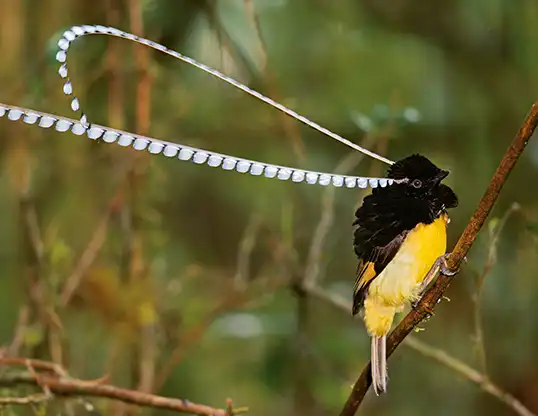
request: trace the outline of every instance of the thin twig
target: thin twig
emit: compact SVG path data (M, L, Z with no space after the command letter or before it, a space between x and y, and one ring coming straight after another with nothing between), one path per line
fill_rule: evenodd
M321 216L314 232L305 268L304 281L304 285L312 286L318 283L321 267L322 254L327 236L334 222L334 203L335 187L329 187L323 193L321 199ZM344 174L356 168L364 158L364 154L357 152L351 152L340 161L335 169L335 173ZM367 135L360 145L369 148L376 139L375 135Z
M237 256L237 270L234 279L234 285L237 290L244 290L248 282L251 255L256 243L258 233L262 222L262 218L260 214L256 213L251 216L239 245L239 248Z
M262 72L266 71L268 64L268 57L266 43L262 34L261 25L252 0L244 0L245 10L247 18L251 21L251 24L255 31L259 44L259 49L261 56L261 62Z
M23 397L0 397L0 406L13 405L25 405L36 404L51 400L51 398L48 394L39 393L38 394L34 394Z
M181 361L185 355L186 351L199 342L206 332L208 327L220 316L229 311L243 307L252 300L252 294L246 290L246 286L239 288L234 287L234 290L223 295L222 301L211 310L192 328L183 335L169 357L155 377L155 383L153 387L153 391L158 391L164 384L174 369ZM238 254L238 270L234 278L237 280L239 275L242 282L246 284L249 280L249 268L250 260L258 231L261 225L262 218L256 214L252 216L239 245ZM263 288L265 293L273 291L285 284L281 279L272 279L269 285Z
M106 66L108 69L109 80L108 87L108 119L109 125L119 128L124 128L125 124L124 108L125 100L123 77L121 75L120 63L122 56L119 39L109 38L106 53ZM119 0L107 0L107 6L106 23L116 28L121 20L121 6Z
M6 349L5 356L13 356L18 354L20 348L23 344L27 329L30 315L30 311L28 305L23 305L20 309L15 329L13 338L10 344Z
M477 384L482 390L498 399L506 404L521 416L536 416L512 395L494 383L484 374L474 369L462 361L450 355L443 350L429 345L419 340L413 335L407 336L403 345L407 346L427 357L435 360L453 370L469 380ZM308 293L331 304L344 312L349 313L351 306L351 302L339 295L326 290L318 286L314 286L308 289Z
M21 204L25 222L28 237L33 253L35 265L42 265L44 251L44 246L36 211L33 201L27 194L21 194Z
M482 272L478 277L476 283L476 290L473 296L474 310L474 339L482 372L487 375L487 363L483 330L481 322L481 297L485 280L493 268L497 261L497 248L500 235L510 215L520 209L519 204L515 203L504 213L502 218L498 222L490 231L490 240L488 250L487 258L483 268Z
M150 57L149 52L149 48L141 47L135 44L134 47L134 54L138 76L136 92L136 130L138 134L147 135L149 131L151 112L151 98L153 79L149 70ZM131 32L139 36L146 36L144 27L142 5L140 0L129 0L129 16Z
M227 400L226 398L226 410L227 416L234 416L233 403L232 399L228 398Z
M19 208L22 219L22 232L26 242L30 266L27 281L28 295L31 307L30 320L38 320L43 323L46 336L43 341L33 348L37 349L44 346L45 342L48 342L50 354L56 362L61 362L62 358L62 347L59 341L60 337L58 331L61 327L61 322L54 309L54 305L49 302L50 295L49 290L44 274L44 245L37 215L37 211L33 200L30 196L27 190L22 190L19 197Z
M131 170L134 162L132 159L119 169L117 176L119 184L108 204L94 232L76 265L71 273L67 278L60 296L60 305L65 308L72 299L84 276L95 261L106 240L108 232L111 216L115 213L119 211L119 207L123 205L125 197L125 178Z
M31 364L31 360L26 360L26 367L29 373L36 381L43 391L43 394L47 396L48 397L52 397L52 392L51 394L50 390L47 385L43 384L39 378L39 376Z
M225 54L227 53L231 56L233 64L235 65L239 63L238 67L250 75L254 73L251 63L243 51L236 47L229 33L224 26L218 19L218 9L215 0L211 2L205 2L205 9L211 26L216 35L220 50L220 60L221 66L224 70L226 64L231 61L225 59Z
M210 325L222 314L243 305L250 299L246 292L246 286L243 286L239 291L234 285L234 289L230 294L225 294L222 301L203 317L201 321L188 332L182 336L180 341L173 351L168 359L157 374L155 380L153 387L153 391L158 391L164 384L174 369L180 362L183 358L186 351L201 339ZM246 228L244 235L239 245L238 254L238 270L234 279L236 285L240 282L246 284L248 281L248 271L253 248L258 230L261 223L261 217L254 215L250 220L249 224Z
M0 379L0 386L7 387L13 387L19 384L39 386L46 386L52 394L66 396L88 396L106 398L143 407L148 407L156 409L164 409L196 415L211 416L228 416L227 410L219 409L185 400L160 396L141 392L134 390L130 390L104 384L90 384L79 380L53 377L42 375L38 375L37 379L27 372L21 373L7 374ZM234 415L242 414L247 412L248 408L236 408L233 412Z
M408 346L420 353L424 356L428 357L453 370L469 380L477 384L483 391L492 395L502 401L518 414L522 416L537 416L527 408L518 400L512 395L493 383L486 374L479 372L463 362L451 356L441 349L430 346L423 342L412 336L408 336L403 344Z
M295 402L294 414L307 414L315 407L314 396L309 387L310 379L309 375L312 367L310 358L312 354L308 354L308 342L310 318L309 313L309 300L304 287L314 287L320 279L322 258L327 237L334 221L334 199L335 193L333 188L328 188L322 193L320 208L320 219L312 237L309 253L303 270L302 271L297 256L289 256L294 262L295 273L296 278L292 288L294 294L297 300L297 327L294 344L295 354ZM335 171L341 174L353 169L364 159L363 153L353 152L343 158L336 167ZM369 147L374 141L373 135L368 135L363 141L362 145Z
M116 195L106 210L86 247L72 272L66 280L60 298L60 303L62 307L67 306L78 288L83 276L84 276L97 257L107 237L109 223L112 212L116 206L119 195Z
M155 382L153 387L153 391L159 391L162 387L174 369L183 359L187 351L200 341L205 334L209 326L220 316L227 312L241 307L250 299L246 292L242 291L235 291L230 294L225 294L223 301L204 316L201 320L182 336L178 344L174 349L168 359L157 374L155 378Z
M108 81L107 90L107 116L109 125L119 128L125 128L125 91L124 78L122 73L121 62L125 57L124 52L120 48L120 40L111 38L107 42L105 67L107 68ZM118 0L106 0L106 8L105 23L113 27L117 27L116 25L120 24L122 11L122 2ZM121 199L123 204L126 186L120 186L122 195ZM124 264L126 259L122 258L122 271L125 269ZM110 374L114 373L113 368L107 368ZM114 367L115 362L109 366Z
M131 215L132 234L134 239L130 252L131 256L130 283L134 283L132 277L138 277L143 267L142 242L142 236L139 227L139 216L136 204L140 190L140 186L144 176L144 172L148 165L148 155L140 152L131 152L133 166L129 176L129 180L132 208L128 211ZM137 74L136 99L136 130L138 134L145 135L149 133L151 110L151 100L153 80L149 70L150 57L148 48L143 48L133 43ZM155 322L146 322L140 325L139 344L135 346L138 363L133 362L136 377L137 389L143 392L151 392L155 378L157 349L155 335ZM131 32L139 36L146 36L143 18L143 6L141 0L129 0L128 7ZM152 303L151 308L156 307Z
M504 155L476 210L459 239L447 262L448 270L458 271L460 265L467 254L495 203L506 180L532 136L538 124L538 103L534 103L518 133ZM416 306L400 323L392 332L388 339L387 356L391 355L398 346L411 331L430 314L450 284L454 276L447 276L441 273L432 286L427 291ZM362 402L371 383L370 362L363 370L345 404L339 416L353 416Z
M275 85L274 77L269 69L267 49L265 41L262 34L260 22L255 10L252 0L244 0L246 16L251 22L256 34L258 41L262 59L261 66L261 71L266 81L266 83L271 97L277 101L280 101L278 91ZM284 130L286 135L292 140L293 150L298 160L302 162L306 159L305 151L305 147L301 137L297 123L285 114L279 112Z
M22 366L26 367L30 366L34 369L36 369L49 372L58 376L66 377L67 375L66 371L64 370L62 366L56 363L43 360L17 357L4 357L0 359L0 366Z
M255 296L258 291L255 292L253 287L251 287L252 291L238 291L234 290L229 293L224 294L222 301L206 314L202 319L183 335L168 359L157 374L153 391L160 390L174 369L182 360L185 356L186 352L196 344L205 334L208 328L216 319L224 314L233 310L252 306L255 300ZM261 287L264 294L271 293L289 284L288 279L270 279L259 275L256 279L257 281L269 281Z

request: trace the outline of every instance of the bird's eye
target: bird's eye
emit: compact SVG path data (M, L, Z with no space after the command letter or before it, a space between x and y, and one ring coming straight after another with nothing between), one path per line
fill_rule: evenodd
M416 179L412 181L411 185L416 188L421 188L422 186L422 181L418 179Z

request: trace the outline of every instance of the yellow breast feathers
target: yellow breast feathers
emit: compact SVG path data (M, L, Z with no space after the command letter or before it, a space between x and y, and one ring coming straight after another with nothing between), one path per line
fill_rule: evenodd
M437 259L446 252L446 243L447 237L446 228L448 216L444 214L429 225L418 224L407 236L393 259L385 268L371 283L368 289L368 293L364 302L364 320L368 331L371 335L380 336L387 334L390 329L395 313L400 311L406 303L415 300L420 293L421 283Z

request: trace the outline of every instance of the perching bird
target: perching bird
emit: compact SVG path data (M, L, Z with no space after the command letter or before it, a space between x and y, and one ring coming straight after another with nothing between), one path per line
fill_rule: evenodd
M363 309L365 326L371 338L371 354L372 384L377 395L386 391L387 378L386 355L386 337L391 327L395 313L402 311L405 304L416 301L434 277L437 270L444 265L447 240L446 228L449 221L447 209L458 206L458 198L451 188L440 183L450 172L438 168L424 156L412 155L393 164L388 171L388 177L399 181L383 188L374 188L372 194L364 198L362 205L355 213L354 249L359 261L353 299L353 316Z

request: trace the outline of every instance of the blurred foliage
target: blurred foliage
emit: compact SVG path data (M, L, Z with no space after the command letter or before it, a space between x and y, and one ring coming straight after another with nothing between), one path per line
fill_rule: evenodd
M18 353L63 362L77 378L95 378L109 372L114 383L135 388L146 377L140 363L149 363L157 375L178 344L182 357L158 392L222 407L226 397L250 407L252 415L336 415L369 355L369 342L361 322L315 299L307 299L304 311L296 292L275 283L294 273L286 266L292 254L304 265L323 206L324 189L234 174L158 157L141 156L124 149L15 123L0 122L1 207L0 343L11 344L22 306L31 310ZM373 148L396 160L418 151L452 172L448 181L460 197L460 206L452 214L449 247L453 244L475 207L497 163L532 102L538 98L538 3L531 0L447 0L441 4L424 0L253 0L263 39L263 47L244 0L36 1L3 0L0 16L0 101L70 116L53 57L58 35L72 24L97 23L132 30L133 16L142 14L146 36L197 59L267 94L277 92L282 103L359 144L367 134L375 140ZM152 52L141 73L134 56L142 47L123 40L91 36L75 42L70 53L70 70L74 87L91 121L135 130L138 105L151 108L150 135L258 160L331 172L349 150L299 123L295 127L306 153L299 159L281 116L261 102L174 59ZM490 220L490 231L515 201L522 207L508 218L498 241L496 262L484 283L480 303L489 376L538 413L538 325L536 321L537 284L538 198L532 179L538 168L538 143L532 142L506 185ZM501 403L447 369L402 346L391 360L389 394L368 398L359 414L392 415L503 415L511 412ZM480 368L474 333L473 302L477 279L488 257L488 233L484 231L473 248L465 266L431 320L417 336ZM350 298L356 263L351 247L352 215L365 192L345 189L335 190L334 218L321 257L323 285ZM233 290L242 236L253 212L263 218L246 270L251 302L223 306ZM62 292L101 224L106 235L67 304L63 303ZM151 101L141 102L136 91L144 71L150 76ZM381 164L365 159L354 174L383 174ZM98 408L116 411L117 405L96 401Z

